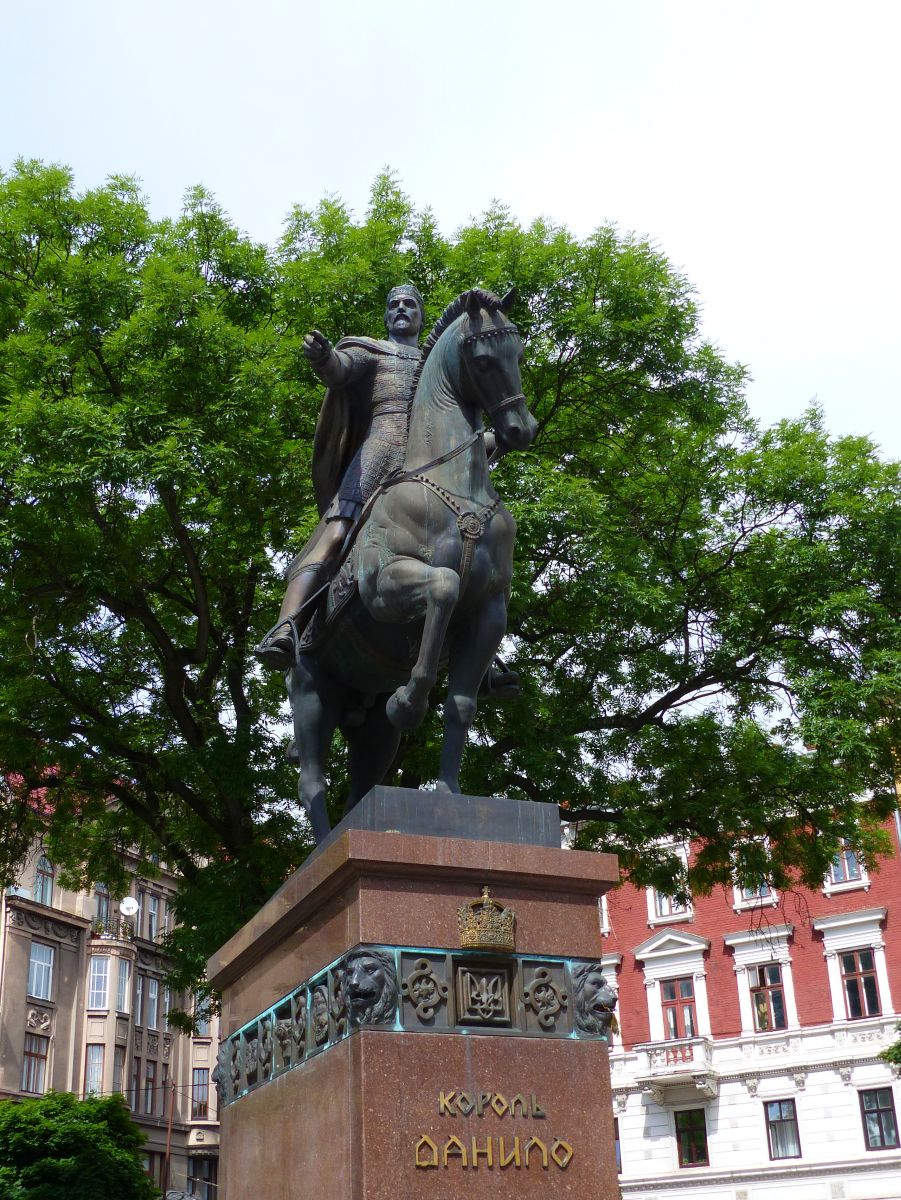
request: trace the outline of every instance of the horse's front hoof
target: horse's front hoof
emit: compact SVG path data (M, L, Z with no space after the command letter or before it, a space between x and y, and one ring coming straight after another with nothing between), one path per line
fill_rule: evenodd
M386 714L390 722L394 727L402 732L412 732L420 725L425 714L425 706L414 706L404 694L405 689L400 688L388 700L386 706Z

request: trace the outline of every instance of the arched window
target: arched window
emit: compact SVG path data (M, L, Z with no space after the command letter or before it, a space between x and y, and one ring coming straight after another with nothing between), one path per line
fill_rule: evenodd
M38 860L36 869L34 891L34 901L51 907L53 899L54 867L47 857L43 855Z

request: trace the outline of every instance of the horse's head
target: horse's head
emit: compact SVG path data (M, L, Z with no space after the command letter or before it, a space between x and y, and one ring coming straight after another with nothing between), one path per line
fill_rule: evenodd
M461 360L465 389L469 398L488 415L499 443L505 449L523 450L531 443L537 431L537 422L529 410L522 388L520 367L523 355L523 347L517 328L507 315L515 296L512 288L502 299L476 287L468 293L461 332Z

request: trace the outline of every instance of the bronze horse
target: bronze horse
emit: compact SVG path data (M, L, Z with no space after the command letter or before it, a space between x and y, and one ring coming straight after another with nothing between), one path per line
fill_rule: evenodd
M427 712L429 694L445 660L449 676L438 787L444 793L459 793L459 769L467 734L475 715L479 687L505 634L516 523L491 486L482 413L492 422L498 452L527 448L538 429L521 389L522 341L507 314L513 292L502 298L475 288L450 304L426 341L412 403L404 468L385 482L364 511L358 536L301 642L296 663L287 676L300 769L299 794L318 843L328 832L325 768L334 730L339 727L348 745L350 788L345 813L384 777L396 755L402 731L416 729Z

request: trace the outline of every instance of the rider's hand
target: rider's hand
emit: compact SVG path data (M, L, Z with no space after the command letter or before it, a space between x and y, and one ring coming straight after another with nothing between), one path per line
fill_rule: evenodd
M327 360L332 350L329 340L318 330L314 330L304 336L303 351L310 363L315 366L320 365Z

